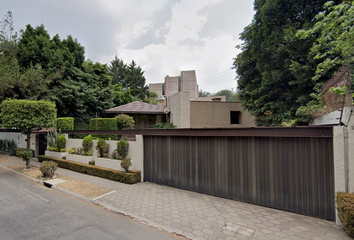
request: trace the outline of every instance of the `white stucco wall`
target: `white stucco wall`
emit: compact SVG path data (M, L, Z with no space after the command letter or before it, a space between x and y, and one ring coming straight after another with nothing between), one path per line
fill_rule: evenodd
M137 135L136 137L136 141L128 141L129 143L129 150L128 155L127 157L132 159L132 165L130 169L133 170L137 170L141 171L141 180L143 180L143 148L143 136L141 135ZM77 148L82 147L82 139L67 139L66 146L67 150L73 148ZM106 140L106 144L110 144L109 150L109 154L110 156L117 147L117 145L116 145L118 141L110 141ZM93 155L94 158L98 157L96 148L98 140L93 140L93 145L92 149Z
M348 148L347 155L348 153L349 175L348 190L351 194L352 193L354 192L354 107L351 107L350 110L350 114L349 116L344 123L347 124L348 139L347 143L348 142L347 146Z
M36 150L36 134L31 133L33 134L31 134L30 145L30 149ZM26 140L27 136L23 134L22 133L21 142L21 148L25 148L27 147L27 143ZM36 153L37 155L37 152Z
M10 140L14 140L16 142L17 146L18 147L22 147L21 142L22 144L22 134L19 132L0 132L0 139L5 140L5 139Z
M334 150L333 155L334 153L334 173L335 189L335 193L340 192L347 192L348 190L348 177L347 173L348 165L345 155L346 155L346 148L345 137L346 131L345 127L341 126L337 126L333 128L333 146ZM335 209L336 213L336 223L339 224L341 223L338 217L338 214L337 209Z

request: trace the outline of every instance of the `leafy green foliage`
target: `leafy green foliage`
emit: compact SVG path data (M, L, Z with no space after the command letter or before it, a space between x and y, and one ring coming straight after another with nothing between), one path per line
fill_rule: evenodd
M90 130L117 130L117 119L115 118L92 118L90 122ZM97 123L97 127L96 129L96 125Z
M50 129L52 130L48 131L45 137L46 138L47 146L51 148L55 148L56 150L57 146L57 145L56 141L58 137L61 134L59 133L54 129Z
M82 146L84 150L85 155L89 155L91 151L92 154L92 151L93 141L91 135L90 135L88 136L87 136L83 139Z
M123 138L117 142L117 151L120 159L125 159L127 156L129 152L129 143L126 138Z
M338 215L342 223L343 227L345 231L349 236L354 237L354 194L341 192L338 192L336 196L336 203L337 205Z
M0 106L0 115L2 119L4 126L10 129L14 127L20 129L22 133L27 134L27 149L29 152L30 146L30 141L29 137L32 129L39 129L43 127L53 127L55 122L55 117L56 111L55 104L51 102L41 101L17 100L13 100L9 99L3 101Z
M0 151L4 151L8 152L10 149L11 148L17 148L17 145L15 141L14 140L4 139L0 139Z
M226 97L226 101L229 102L234 102L239 101L239 96L235 93L232 92L232 91L225 89L226 90L222 90L212 95L213 96L224 96Z
M21 157L19 158L23 158L21 159L26 162L26 169L30 169L30 158L33 157L33 152L31 151L17 151L16 154L16 156Z
M57 118L57 129L59 129L63 131L64 130L74 130L74 118L72 117L64 117L62 118Z
M126 170L124 171L128 173L129 171L129 167L133 166L132 165L131 160L132 159L126 158L122 160L121 163L121 167Z
M255 123L258 125L268 126L279 125L283 122L288 122L300 117L296 115L298 108L305 105L314 99L311 95L314 91L316 83L311 80L315 72L315 60L307 56L313 44L316 40L315 35L309 38L303 39L296 37L297 31L301 29L311 29L314 25L314 18L321 11L322 7L326 0L293 0L289 1L275 0L255 0L254 5L256 11L253 22L248 26L244 30L241 34L242 45L238 46L243 51L234 59L234 67L238 75L238 85L239 95L244 107L255 117ZM329 77L330 74L320 81L325 82ZM304 122L309 119L299 119L299 122ZM336 4L342 1L336 0Z
M106 157L108 157L109 148L109 144L106 144L106 141L103 139L99 139L97 143L96 150L98 150L99 155L101 158Z
M45 178L53 178L53 177L55 174L56 169L57 171L58 165L56 162L50 161L43 161L39 169L42 173L42 177Z
M112 93L113 91L113 100L114 106L119 106L124 105L128 103L133 102L133 97L131 94L130 89L126 89L124 92L121 82L120 84L115 84L114 83Z
M65 149L66 147L66 139L64 135L59 135L56 140L56 144L59 151L62 149Z
M117 119L115 118L92 118L90 122L90 130L117 130ZM94 135L91 137L97 138L112 139L116 139L116 136L114 135Z
M354 1L341 1L339 5L335 5L339 1L330 1L325 4L325 10L317 14L316 19L316 24L310 29L306 31L302 30L298 32L298 36L302 39L308 39L314 36L318 36L310 51L310 57L316 60L317 65L315 74L312 80L318 80L328 72L332 72L336 70L341 66L345 66L354 63L354 27L353 29L354 21Z
M143 102L149 103L150 104L157 105L158 101L159 101L157 93L153 92L148 92L147 94L147 98L143 99Z
M135 125L135 121L134 121L133 117L130 116L125 114L121 114L117 116L116 116L118 127L119 130L126 129L133 129Z
M168 129L176 128L175 124L174 126L173 123L159 123L154 125L153 124L152 128L161 128L159 129L164 128L170 128Z
M113 84L122 84L123 90L127 90L130 89L131 95L138 98L138 99L143 100L148 96L148 86L145 84L146 80L144 76L144 71L142 71L141 67L136 64L134 60L129 64L125 64L120 58L119 60L116 55L115 58L110 62L109 71L113 79Z

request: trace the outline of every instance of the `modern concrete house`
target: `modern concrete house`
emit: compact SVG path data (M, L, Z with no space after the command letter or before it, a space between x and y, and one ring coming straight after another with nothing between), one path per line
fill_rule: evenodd
M243 109L240 102L231 102L221 101L219 97L212 101L190 101L188 92L180 92L167 99L167 105L170 110L170 121L179 128L221 128L244 127L254 127L254 117L249 114L248 112Z
M202 97L198 97L198 86L195 70L190 70L188 71L181 71L181 75L172 77L166 75L164 83L149 84L149 89L151 92L155 92L159 95L161 100L159 105L168 107L170 111L169 121L179 128L210 128L251 127L255 126L254 123L254 117L250 115L247 111L243 109L240 102L226 102L226 96Z

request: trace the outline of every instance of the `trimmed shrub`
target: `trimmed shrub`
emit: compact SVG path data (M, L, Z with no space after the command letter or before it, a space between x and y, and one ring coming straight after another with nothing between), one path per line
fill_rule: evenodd
M117 130L117 119L115 118L97 118L97 129L96 128L96 118L92 118L90 122L90 130L113 130Z
M98 150L99 155L101 158L106 157L108 156L109 148L109 144L106 144L106 141L103 139L99 139L97 143L96 150Z
M84 150L85 155L89 155L87 154L91 151L92 153L92 149L93 141L91 135L90 135L88 136L87 136L83 139L82 146Z
M59 151L62 149L65 149L66 145L66 139L64 135L59 135L56 140L56 144Z
M74 130L74 118L72 117L64 117L62 118L57 118L57 129L66 130Z
M117 151L120 158L121 159L125 159L127 157L129 150L129 144L126 138L123 138L117 142Z
M40 155L37 159L41 162L46 161L46 160L51 161L58 163L58 167L67 169L82 173L83 173L104 178L120 182L129 184L133 184L141 181L141 172L133 170L128 173L123 172L116 170L104 168L102 167L94 166L87 164L80 163L67 160L55 158L47 156Z
M338 215L342 223L344 231L351 237L354 237L354 194L346 193L342 192L338 192L336 197L336 201L337 205Z
M33 158L33 153L32 151L28 151L24 150L26 151L16 151L16 156L21 157L19 158L23 158L21 159L26 162L26 168L29 169L30 167L29 161L32 156Z
M45 178L51 178L54 176L56 169L57 171L58 165L56 162L51 161L43 161L39 169L42 173L42 177Z
M131 159L127 158L125 160L124 158L121 162L121 166L128 174L129 170L129 166L130 167L132 166Z
M121 114L117 116L116 116L118 128L119 130L126 129L133 129L135 126L135 122L133 118L134 117L129 116L125 114Z
M95 166L95 161L93 160L91 161L89 161L89 165L91 165Z

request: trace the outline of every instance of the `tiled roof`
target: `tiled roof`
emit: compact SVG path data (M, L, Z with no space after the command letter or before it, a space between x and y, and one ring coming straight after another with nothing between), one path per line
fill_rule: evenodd
M145 114L164 114L164 107L150 104L138 101L136 101L131 103L130 103L116 107L106 110L105 113L116 113Z

